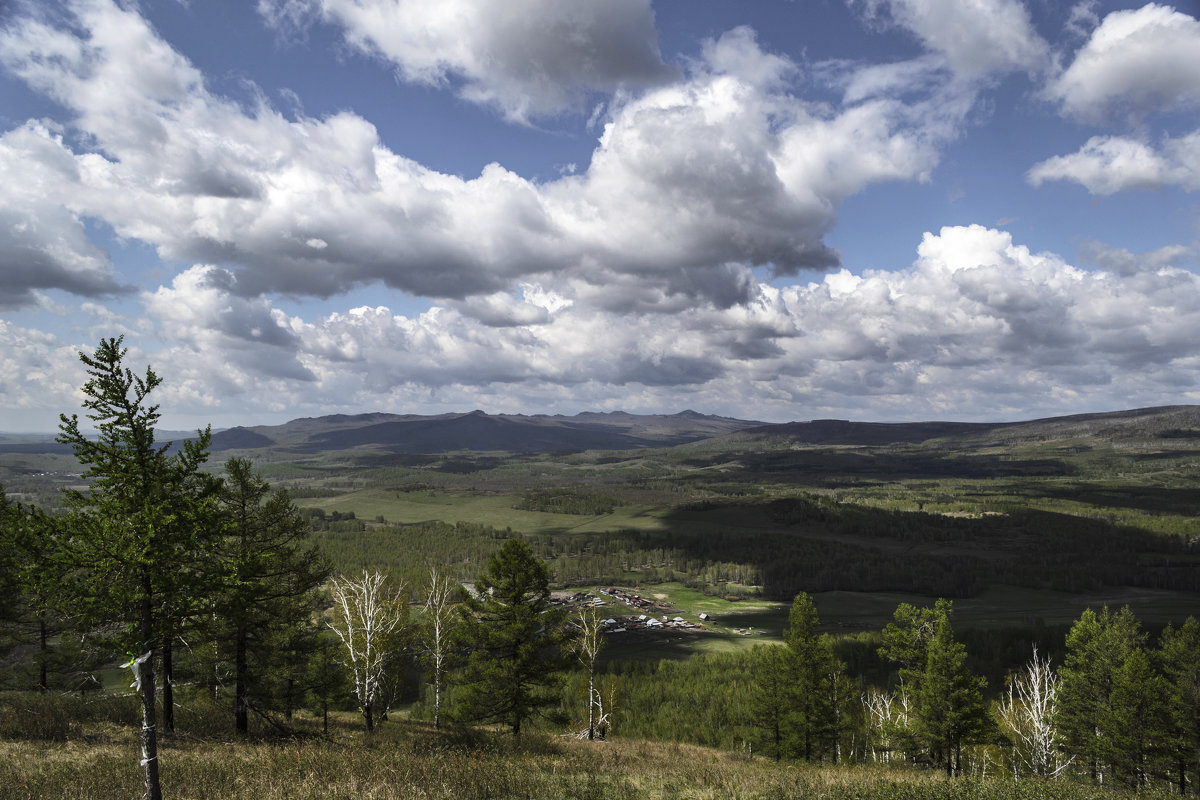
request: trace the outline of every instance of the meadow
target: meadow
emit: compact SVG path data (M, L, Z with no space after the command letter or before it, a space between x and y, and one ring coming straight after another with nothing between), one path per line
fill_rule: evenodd
M633 738L591 742L564 736L533 734L518 740L489 729L451 727L438 730L425 723L393 720L368 737L352 714L337 713L324 734L318 719L300 715L293 719L289 738L257 729L248 740L231 743L222 731L226 721L219 710L198 699L183 705L178 732L161 740L163 796L183 800L389 800L395 798L529 800L784 800L1090 800L1107 800L1124 795L1120 790L1062 781L1014 780L995 767L956 780L937 773L876 765L819 766L775 761L742 749L728 750ZM132 698L97 701L0 695L0 793L9 800L107 800L130 797L140 782L134 726L138 711ZM1136 796L1151 799L1169 795L1150 789Z

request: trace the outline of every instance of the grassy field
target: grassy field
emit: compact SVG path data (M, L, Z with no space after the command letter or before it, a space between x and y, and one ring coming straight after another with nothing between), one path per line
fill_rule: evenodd
M437 731L427 724L393 720L368 738L353 714L336 714L328 734L321 733L318 719L295 718L290 738L259 736L233 743L221 731L230 721L212 708L181 714L179 733L159 739L163 795L174 800L387 800L400 798L526 800L772 800L790 798L810 800L1051 800L1110 800L1124 796L1123 792L1061 780L1015 782L995 768L952 781L939 772L889 768L880 765L818 766L780 763L747 754L679 744L618 739L598 743L545 734L527 734L520 742L495 731L450 728ZM17 728L12 720L23 700L0 696L8 720L0 727L0 794L7 800L107 800L140 796L142 778L133 721L93 714L58 737L54 728ZM1153 791L1137 795L1142 798L1167 797Z

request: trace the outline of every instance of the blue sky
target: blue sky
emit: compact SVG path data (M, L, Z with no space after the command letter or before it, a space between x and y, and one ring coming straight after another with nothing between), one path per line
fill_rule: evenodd
M59 412L78 410L83 375L76 354L108 336L124 335L131 365L151 364L166 379L160 398L166 427L276 423L300 416L371 411L533 413L697 411L773 421L819 418L1002 420L1200 401L1200 274L1200 9L1196 3L1053 2L1049 0L832 0L739 2L616 0L473 2L466 0L58 0L15 2L0 10L0 250L0 431L52 431Z

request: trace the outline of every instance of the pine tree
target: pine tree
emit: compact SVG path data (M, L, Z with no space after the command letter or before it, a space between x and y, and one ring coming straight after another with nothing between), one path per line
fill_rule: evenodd
M30 616L29 610L30 600L25 581L26 566L28 517L25 510L20 504L10 501L0 484L0 656L4 656L24 642L22 634ZM11 676L5 675L0 686Z
M464 597L461 631L470 652L461 680L463 685L461 712L471 719L504 722L518 738L524 722L545 709L559 704L558 673L565 667L563 614L550 604L549 573L544 563L535 557L522 539L509 538L489 561L486 571L477 578L473 592Z
M222 526L218 552L220 587L215 606L220 638L233 659L235 728L240 735L248 732L248 714L254 694L265 701L272 681L277 692L289 693L289 679L294 690L295 676L288 676L308 663L301 629L311 629L317 591L330 574L329 564L316 546L304 547L310 526L283 490L272 490L247 459L229 459L218 494Z
M785 717L785 734L789 749L798 756L809 761L818 760L832 748L837 736L835 720L836 710L834 688L839 669L829 639L818 634L819 618L815 605L807 594L802 592L796 596L789 614L789 626L784 636L792 680L789 710Z
M1168 689L1168 702L1171 722L1167 742L1168 754L1181 795L1187 790L1189 772L1193 782L1200 780L1200 624L1195 617L1189 617L1181 627L1168 626L1163 632L1159 654Z
M916 692L916 708L919 732L928 745L934 763L943 765L947 775L961 773L961 744L980 736L987 727L988 716L982 693L986 685L986 680L969 672L966 667L966 649L954 637L948 611L939 616L927 645L925 670Z
M191 597L210 548L204 535L211 530L205 498L206 481L198 469L206 459L210 436L206 429L170 457L169 446L154 443L159 410L147 398L162 381L149 367L141 378L121 364L126 352L120 338L102 340L93 355L79 354L90 376L83 388L85 410L98 430L98 437L89 437L80 429L77 415L60 415L59 442L71 445L89 483L87 490L69 490L64 494L68 513L61 519L54 546L62 580L59 600L88 625L124 623L122 642L131 655L130 662L142 702L142 759L147 799L159 800L155 661L160 652L161 638L176 604Z
M1169 688L1165 680L1156 672L1146 651L1136 647L1114 674L1110 704L1104 715L1103 726L1107 733L1103 741L1106 756L1116 777L1137 788L1146 786L1148 779L1166 753L1166 742L1170 725L1169 710L1166 704Z
M338 638L330 631L323 631L316 641L316 646L309 659L306 686L307 697L312 708L321 713L323 732L328 733L328 714L330 707L335 705L337 698L350 696L353 691L350 675L342 661L342 649Z
M1133 651L1144 646L1146 638L1132 612L1126 607L1114 615L1105 607L1099 615L1087 608L1066 635L1067 650L1060 676L1056 724L1061 733L1065 749L1085 765L1092 779L1103 782L1111 749L1107 743L1111 736L1109 712L1117 673Z
M951 623L952 603L944 598L938 600L932 609L919 609L909 604L900 604L894 615L894 621L884 628L880 657L899 663L900 689L914 713L916 733L928 750L931 760L951 774L961 769L961 744L983 734L989 717L981 695L987 682L967 671L965 647L954 639Z
M22 581L20 580L21 564L19 557L21 552L20 541L25 515L24 509L20 505L9 500L3 486L0 484L0 623L11 622L17 618L23 595Z
M783 647L768 645L756 646L753 653L754 687L751 697L751 711L756 724L767 731L775 759L780 760L783 754L783 739L785 719L790 709L792 694L792 673L788 650Z

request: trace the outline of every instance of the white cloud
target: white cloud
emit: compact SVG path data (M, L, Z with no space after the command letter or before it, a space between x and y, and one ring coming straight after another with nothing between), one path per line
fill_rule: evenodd
M978 78L989 74L1016 71L1039 72L1049 66L1049 47L1035 30L1027 10L1019 0L848 0L851 5L861 7L869 18L888 21L914 33L929 50L943 55L955 73L966 78Z
M264 299L239 297L236 292L236 277L223 269L198 264L178 275L169 287L160 287L153 293L144 293L143 299L148 315L168 339L191 342L198 350L221 353L227 369L235 369L245 374L247 379L256 374L272 379L285 379L304 382L316 378L294 358L300 343L292 329L294 323Z
M1074 37L1082 39L1090 37L1093 30L1098 27L1101 21L1095 10L1099 0L1080 0L1071 7L1065 29L1068 34Z
M1129 277L1145 271L1157 272L1164 269L1183 269L1187 265L1196 263L1200 257L1195 249L1180 245L1166 246L1147 253L1133 253L1127 249L1109 247L1099 242L1088 241L1081 248L1080 255L1082 259L1103 269L1121 276Z
M946 61L935 55L927 55L920 58L895 63L863 66L852 64L849 70L829 65L827 78L844 90L843 102L848 105L879 97L899 96L914 92L927 93L944 80Z
M789 60L762 50L749 29L737 29L708 44L684 80L614 102L587 171L536 184L493 163L472 180L438 173L387 149L370 123L353 113L289 120L260 99L248 109L211 93L193 66L163 43L142 18L105 0L73 5L81 33L53 29L36 19L19 19L0 38L8 68L76 113L75 125L96 148L75 154L57 147L58 168L42 157L30 160L30 170L72 169L71 213L98 217L122 235L154 244L164 259L232 265L238 294L274 292L327 297L375 281L419 296L463 298L510 292L516 282L571 274L596 289L611 278L610 307L731 306L748 297L747 265L769 265L780 275L827 268L838 260L823 241L842 200L876 181L925 179L937 162L940 146L957 134L975 96L954 86L935 85L911 104L877 97L839 109L803 100L790 89L799 72Z
M1087 122L1105 122L1116 114L1127 113L1136 117L1165 108L1194 106L1200 102L1200 21L1171 7L1151 3L1139 9L1113 12L1107 15L1076 55L1068 68L1047 84L1046 96L1060 104L1067 114Z
M1027 178L1035 187L1052 180L1066 180L1078 182L1094 195L1109 195L1129 189L1162 189L1175 185L1187 191L1200 190L1200 131L1181 137L1165 139L1160 149L1130 138L1115 136L1093 136L1077 153L1052 157L1037 164L1028 171Z
M650 0L589 0L564 3L557 0L344 0L259 0L258 9L275 26L306 25L318 18L341 27L348 42L357 49L391 62L405 81L436 86L453 84L462 98L495 108L510 120L521 122L566 110L578 110L589 92L611 92L626 85L639 86L668 80L673 72L661 62Z
M1189 256L1183 247L1136 255L1099 247L1091 259L1106 262L1103 272L1081 270L1053 253L1033 253L1004 232L973 225L925 234L911 267L856 275L843 270L807 284L781 288L755 284L744 301L726 308L689 308L667 316L608 310L580 291L575 281L526 287L520 296L494 296L405 317L382 307L363 307L306 321L287 316L260 300L250 309L211 268L196 268L146 299L152 320L176 343L167 358L181 387L197 387L194 403L220 418L245 420L240 409L279 406L292 416L362 408L427 411L484 407L492 411L610 408L672 409L683 403L722 413L766 419L808 418L836 413L876 419L953 418L995 419L1070 406L1105 409L1200 399L1200 359L1195 355L1194 332L1200 324L1200 277L1181 267ZM284 331L267 347L232 318L253 318ZM303 365L304 379L264 368L267 360Z
M36 304L35 291L39 289L60 289L84 296L95 296L125 291L116 278L109 255L90 242L72 196L81 181L73 154L63 144L61 133L42 122L31 121L0 136L0 173L5 177L0 183L0 310Z

